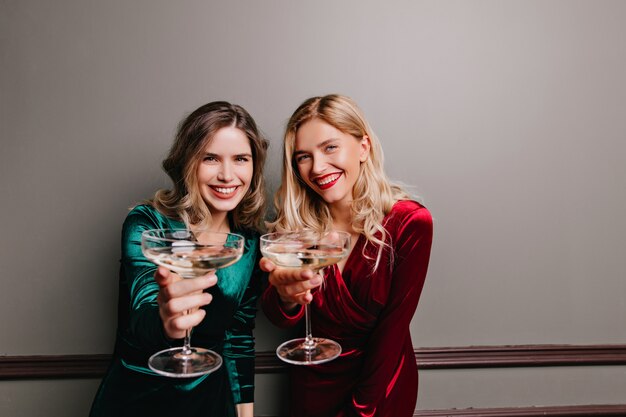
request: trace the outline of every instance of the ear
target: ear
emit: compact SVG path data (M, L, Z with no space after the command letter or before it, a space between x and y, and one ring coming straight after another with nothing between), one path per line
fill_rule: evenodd
M366 162L369 157L370 150L371 146L371 144L369 136L365 135L364 135L360 141L360 144L359 159L361 163Z

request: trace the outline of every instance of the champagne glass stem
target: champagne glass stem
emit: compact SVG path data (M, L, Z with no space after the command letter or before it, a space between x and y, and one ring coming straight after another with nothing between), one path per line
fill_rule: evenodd
M182 351L182 355L187 356L191 355L192 353L190 342L191 329L186 329L185 332L184 341ZM189 314L191 310L187 310L184 314Z
M311 324L310 303L305 305L305 328L306 332L305 334L304 349L309 350L313 350L315 347L315 342L312 335Z
M186 329L185 332L184 341L181 353L184 356L190 356L193 352L193 351L190 344L191 330L193 329ZM198 276L193 274L187 275L183 275L181 274L184 278L189 279L189 278L193 279L194 278ZM193 311L191 310L187 310L186 309L185 314L189 314ZM210 270L210 271L206 273L215 273L215 270Z
M312 335L311 322L311 318L310 303L305 305L305 335L304 348L309 351L315 350L316 343ZM314 274L318 274L320 270L318 269L313 269Z

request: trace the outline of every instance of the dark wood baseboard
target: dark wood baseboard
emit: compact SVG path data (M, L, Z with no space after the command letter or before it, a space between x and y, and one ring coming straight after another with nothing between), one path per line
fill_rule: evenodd
M419 369L451 369L515 367L567 366L626 365L626 345L524 345L512 346L464 347L420 348L414 350ZM82 355L5 356L0 356L0 380L51 378L97 378L103 376L112 356L107 354L86 354ZM258 352L256 359L256 373L279 373L287 371L286 365L276 358L274 352Z
M111 354L86 354L82 355L53 355L31 356L0 356L0 380L21 379L36 379L47 378L52 379L75 378L100 378L104 375L111 360Z
M622 365L626 365L626 345L517 345L515 346L491 346L424 348L415 348L415 356L419 369L458 369L481 368L526 367L559 366ZM256 366L257 372L268 373L284 372L285 366L272 352L258 352L256 360Z
M584 417L607 417L626 416L626 404L619 404L617 405L587 405L565 406L542 406L495 408L478 408L456 409L434 410L416 410L413 417ZM257 417L283 417L285 416L266 416Z
M415 412L414 417L442 417L446 416L453 417L555 417L579 417L586 416L591 417L626 416L626 404L618 405L590 405L568 406L532 407L487 408L482 409L478 408L438 410L419 410Z

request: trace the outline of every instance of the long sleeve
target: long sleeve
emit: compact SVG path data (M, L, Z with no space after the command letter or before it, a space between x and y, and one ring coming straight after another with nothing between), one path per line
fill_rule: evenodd
M122 252L121 265L124 282L119 291L128 291L123 295L128 297L127 313L128 327L133 344L136 348L149 352L155 352L170 346L164 334L161 320L159 316L157 298L159 288L153 277L157 267L143 255L141 249L141 233L146 230L163 226L151 216L139 207L131 212L124 223L122 234Z
M351 403L347 404L340 415L365 417L375 415L376 406L393 386L394 379L406 340L410 336L408 329L418 303L425 279L431 250L433 228L431 215L424 207L405 213L405 218L396 219L397 233L392 233L395 260L391 286L386 305L379 317L375 328L369 340L366 356L358 383L353 390Z
M292 327L298 323L304 316L304 306L301 306L292 313L286 312L282 307L279 296L274 286L269 285L265 290L262 296L261 303L263 311L268 319L275 325L281 328L287 328Z
M253 257L255 267L240 304L234 315L231 326L226 330L223 354L224 363L227 368L235 404L254 402L255 344L253 333L257 308L257 302L261 292L262 280L262 271L257 267L259 256ZM254 250L257 248L255 241Z

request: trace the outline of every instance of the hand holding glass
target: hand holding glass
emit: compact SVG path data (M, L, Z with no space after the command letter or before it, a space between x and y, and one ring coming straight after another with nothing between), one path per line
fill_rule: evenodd
M260 244L262 254L278 266L284 268L298 269L309 268L316 274L324 267L335 264L348 256L350 249L350 234L346 232L333 231L323 232L317 232L307 230L298 232L281 232L266 234L261 237ZM327 362L336 358L341 352L341 345L329 339L313 338L311 329L310 304L305 304L306 337L288 341L280 345L277 350L277 354L280 359L291 364L310 365Z
M229 233L207 232L203 234L203 243L198 242L191 231L183 229L156 229L142 232L142 253L151 261L158 265L163 266L185 278L195 278L234 264L242 257L244 245L244 238L238 234ZM150 357L148 364L153 371L164 376L175 377L194 377L209 373L219 368L222 363L222 358L216 353L207 349L190 347L190 329L186 329L183 346L160 351Z

